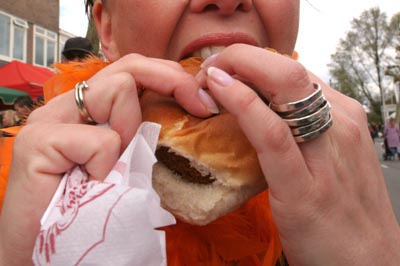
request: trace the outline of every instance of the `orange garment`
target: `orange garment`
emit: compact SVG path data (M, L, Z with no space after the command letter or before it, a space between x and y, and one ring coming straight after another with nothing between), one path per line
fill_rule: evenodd
M12 157L12 150L14 139L14 137L0 137L0 214L1 212L5 194L8 177L8 175L11 163Z
M12 157L12 150L15 136L18 132L22 126L14 126L16 127L2 128L0 134L3 132L11 137L0 137L0 214L2 209L5 193L8 177L9 170L11 165Z
M282 251L277 230L272 221L271 213L269 207L268 192L266 191L251 199L239 209L205 226L197 226L178 221L176 225L170 226L164 229L166 232L168 266L266 266L270 266L275 265L280 256Z
M44 84L44 88L43 90L45 102L47 102L56 96L73 89L77 82L87 80L101 69L110 63L108 63L103 61L96 57L91 57L87 63L73 62L72 60L69 64L64 64L56 63L55 66L60 73L56 75L51 78Z
M169 226L161 229L166 232L168 266L274 266L281 255L282 251L276 227L273 223L268 198L268 191L264 191L251 199L239 209L205 226L194 226L178 220L176 225ZM77 82L88 79L107 64L96 58L84 63L74 63L66 65L56 65L61 72L49 80L44 87L45 102L52 98L73 88ZM5 189L0 188L2 194ZM10 154L10 150L4 150Z

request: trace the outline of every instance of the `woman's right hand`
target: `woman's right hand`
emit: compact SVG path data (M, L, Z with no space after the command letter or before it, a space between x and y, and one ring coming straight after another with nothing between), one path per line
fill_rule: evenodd
M74 91L70 91L53 99L44 106L34 111L30 116L27 123L17 136L14 144L13 159L0 224L0 265L30 265L34 244L40 229L40 220L50 201L64 173L77 164L83 165L91 178L103 180L134 135L141 122L141 114L138 95L138 88L144 87L166 96L173 96L186 110L195 115L204 117L211 114L210 110L215 112L215 103L199 89L199 84L191 75L186 73L178 63L133 54L124 57L100 71L86 82L90 86L84 93L85 106L92 118L98 123L109 123L110 129L84 124L74 100Z

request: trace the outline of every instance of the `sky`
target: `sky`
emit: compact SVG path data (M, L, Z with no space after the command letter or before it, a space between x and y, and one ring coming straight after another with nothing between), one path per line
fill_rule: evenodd
M328 0L301 0L300 26L298 39L296 49L299 54L299 61L305 65L310 70L326 82L329 82L329 73L327 64L331 62L330 56L335 53L338 44L340 40L345 38L347 32L351 30L351 22L354 18L358 18L362 12L374 7L379 7L381 11L386 13L389 19L395 14L400 12L400 2L397 0L336 0L332 1Z
M341 38L345 38L346 34L351 28L351 20L360 16L363 11L374 7L378 7L387 14L389 19L394 14L400 11L400 3L396 0L336 0L332 1L328 0L301 0L300 27L296 50L299 54L299 61L311 71L321 78L326 82L329 82L329 73L327 65L330 61L330 56L335 53L336 47ZM84 0L60 0L60 28L68 32L78 36L85 36L87 25L87 18L84 11Z

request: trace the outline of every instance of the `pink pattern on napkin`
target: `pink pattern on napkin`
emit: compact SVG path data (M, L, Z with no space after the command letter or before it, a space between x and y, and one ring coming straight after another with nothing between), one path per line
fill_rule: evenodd
M67 185L63 200L62 199L56 207L64 217L55 223L46 230L41 230L39 234L40 241L39 246L39 254L45 254L46 261L47 263L51 262L50 255L56 253L56 249L55 242L56 238L69 228L70 225L73 224L79 212L79 208L95 200L103 195L116 185L114 184L108 184L96 193L85 199L81 202L81 200L87 193L91 189L99 183L95 181L86 182L87 174L81 175L74 174L78 170L70 171L67 175ZM117 165L123 166L127 164L121 163ZM110 214L113 208L108 211L110 216ZM120 199L122 197L123 193L119 198ZM107 223L104 226L106 229ZM79 166L78 168L83 171Z

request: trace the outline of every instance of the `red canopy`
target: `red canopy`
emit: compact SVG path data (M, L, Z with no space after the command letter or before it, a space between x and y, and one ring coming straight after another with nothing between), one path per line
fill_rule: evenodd
M40 67L18 61L13 61L1 67L0 68L0 86L2 86L27 92L32 99L36 99L38 97L43 95L43 85L48 79L54 75L54 73L48 69L43 67Z

